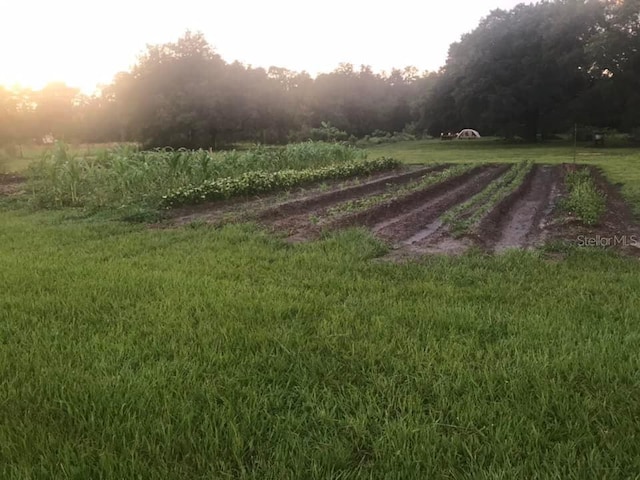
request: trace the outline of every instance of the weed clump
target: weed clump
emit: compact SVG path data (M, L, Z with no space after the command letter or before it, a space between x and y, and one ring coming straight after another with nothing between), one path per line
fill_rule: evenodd
M562 203L563 209L575 215L578 220L588 226L592 226L597 224L604 213L606 208L606 196L598 190L588 168L583 169L568 173L565 182L569 193Z

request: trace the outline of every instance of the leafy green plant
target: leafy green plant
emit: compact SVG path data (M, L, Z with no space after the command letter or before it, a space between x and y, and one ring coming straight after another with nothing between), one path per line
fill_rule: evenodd
M177 189L162 197L161 206L168 208L183 205L226 199L239 196L245 196L287 189L300 185L317 181L355 176L393 168L399 165L398 161L388 158L382 158L373 160L359 160L315 169L295 170L283 170L275 172L269 172L257 171L244 173L238 177L228 177L207 181L199 185L186 187Z
M141 151L137 147L129 145L82 156L72 153L68 146L60 143L31 166L28 174L31 184L32 202L36 207L55 208L68 206L96 208L110 207L121 208L132 205L147 206L156 206L164 193L217 179L238 177L248 172L275 172L283 170L301 170L345 163L366 159L366 151L349 146L317 142L306 142L282 147L257 146L247 151L212 152L207 150L161 149L150 151Z
M598 191L594 181L588 168L583 169L568 173L565 182L569 193L562 203L562 207L567 211L575 215L584 224L590 226L596 225L605 211L606 207L606 197L602 192Z
M341 130L334 126L329 122L321 122L321 126L317 128L312 128L310 131L310 136L312 140L316 141L337 142L342 141L346 141L349 136L347 132Z

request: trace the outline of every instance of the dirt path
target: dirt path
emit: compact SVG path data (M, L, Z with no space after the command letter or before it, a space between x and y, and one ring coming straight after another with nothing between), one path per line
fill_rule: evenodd
M537 245L542 239L545 225L553 210L556 200L560 175L560 166L535 165L518 188L495 206L480 223L477 236L478 243L490 251L501 252L510 248L525 248Z
M401 242L409 245L423 240L436 231L440 226L440 216L449 209L482 191L488 184L506 172L511 166L510 165L492 166L481 172L477 173L456 186L445 191L426 202L421 202L408 211L390 219L377 223L373 228L373 232L381 238L394 243Z

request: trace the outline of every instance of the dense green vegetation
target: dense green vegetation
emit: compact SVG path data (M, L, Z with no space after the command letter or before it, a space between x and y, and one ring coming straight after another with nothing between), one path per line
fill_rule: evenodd
M298 186L320 181L334 179L345 179L361 175L367 175L380 171L389 170L399 166L401 162L388 158L354 161L317 168L312 168L300 170L281 170L273 172L251 171L235 177L227 177L206 181L201 184L178 189L162 197L162 205L166 207L172 207L180 205L227 199L234 197L255 195L277 191L286 191Z
M68 145L60 144L46 152L41 160L31 163L28 173L31 182L32 202L39 207L83 206L88 208L136 206L157 207L163 196L179 189L187 189L208 182L235 178L250 172L274 173L283 170L300 170L345 164L366 158L366 151L347 146L317 142L308 142L279 148L259 146L245 151L212 152L205 150L194 151L169 149L150 151L143 151L133 145L100 150L87 155L69 150Z
M351 229L304 245L289 245L249 225L230 225L218 229L202 225L166 230L78 216L75 210L37 213L4 205L0 215L0 478L228 478L634 478L640 470L638 431L640 384L639 376L640 266L637 261L593 249L568 249L562 261L548 261L542 252L515 252L493 257L473 252L461 257L431 257L404 265L373 262L386 248L363 232ZM640 191L639 152L604 150L588 161L603 167L613 178L626 178L625 193ZM460 162L489 157L494 160L520 160L519 150L474 145L450 151ZM527 155L562 161L563 148L533 149ZM396 143L395 152L406 159L419 151ZM442 149L421 146L426 161Z
M457 131L470 126L484 135L519 136L531 142L574 131L577 123L580 139L592 137L595 130L606 129L627 133L634 142L640 141L640 5L638 0L601 0L567 1L557 0L490 12L475 29L450 46L447 64L438 73L420 72L414 67L396 68L387 73L376 73L368 66L345 63L314 78L307 74L276 67L266 69L226 62L201 34L187 32L175 42L149 46L130 70L116 74L112 83L104 87L99 95L88 97L63 84L50 84L40 91L0 89L0 147L12 148L46 136L79 142L135 141L151 147L215 148L240 141L282 143L311 139L359 141L365 145Z
M568 190L567 196L563 203L563 207L568 211L573 214L582 222L586 225L596 225L606 210L606 196L598 190L588 168L584 168L579 170L567 173L565 182Z
M494 11L450 49L447 65L436 75L409 67L382 74L348 64L316 77L280 68L263 69L225 61L200 34L187 33L175 42L149 46L129 72L122 72L92 98L58 82L37 91L0 88L0 173L19 170L29 177L26 196L0 197L0 479L385 479L640 478L640 262L608 251L565 245L493 256L474 250L459 256L427 256L402 265L383 261L387 246L360 229L332 232L306 244L290 244L250 224L208 225L197 221L181 228L157 228L119 221L126 216L145 219L160 206L272 191L309 181L363 173L403 162L460 164L378 195L346 202L331 212L337 215L369 207L488 162L514 163L508 174L444 217L456 231L470 230L484 212L519 185L533 162L586 164L600 168L621 190L640 218L640 150L629 148L587 148L595 130L607 128L606 147L640 141L640 0L553 1ZM586 224L598 225L605 201L587 170L572 166L565 206ZM508 138L511 143L489 139L473 142L407 141L467 127ZM119 143L115 148L53 146L42 159L33 139ZM291 145L222 152L219 148L246 143ZM577 126L578 147L565 142Z

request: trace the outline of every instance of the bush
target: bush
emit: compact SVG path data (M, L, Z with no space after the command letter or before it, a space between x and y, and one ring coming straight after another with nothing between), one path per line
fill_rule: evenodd
M367 135L357 142L355 144L364 148L369 145L378 145L388 143L395 143L403 141L408 141L415 140L416 136L412 134L404 132L397 132L391 133L379 130L375 130L371 135Z
M321 126L318 128L312 128L310 131L310 139L313 141L334 142L338 142L347 141L349 136L347 132L340 130L334 126L329 122L321 122Z

